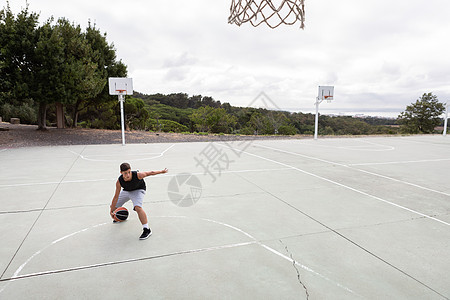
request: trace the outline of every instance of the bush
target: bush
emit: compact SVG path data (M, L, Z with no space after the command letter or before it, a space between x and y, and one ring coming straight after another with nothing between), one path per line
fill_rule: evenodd
M239 134L246 135L254 135L254 133L255 133L253 128L251 127L245 127L239 130Z
M181 124L177 122L169 120L160 120L160 122L162 125L162 129L164 132L168 132L171 131L179 133L179 132L183 132L188 131L188 127Z
M323 135L334 135L334 131L330 126L326 126L323 131L322 133L322 130L320 130L320 134Z
M19 118L22 124L37 124L37 114L32 100L24 100L20 106L16 106L6 103L0 106L0 114L4 121L10 121L11 118Z
M314 126L315 125L300 125L300 123L298 127L297 127L300 134L314 134L315 129Z
M227 113L225 109L221 108L215 108L207 106L206 107L202 107L194 111L190 117L192 122L196 124L197 130L209 132L214 133L228 133L232 132L232 128L236 123L237 118Z
M278 128L278 134L283 135L293 135L297 134L297 130L294 126L290 125L283 125Z
M174 132L180 133L183 132L187 132L189 131L188 127L181 124L177 122L169 120L161 120L149 119L147 123L147 127L151 130L153 131Z
M82 128L90 128L91 126L90 122L88 121L81 121L83 122L79 122L78 125L79 126Z
M104 129L111 129L115 130L121 128L121 126L120 119L115 115L113 110L111 109L106 109L100 114L99 118L91 119L89 123L91 128Z

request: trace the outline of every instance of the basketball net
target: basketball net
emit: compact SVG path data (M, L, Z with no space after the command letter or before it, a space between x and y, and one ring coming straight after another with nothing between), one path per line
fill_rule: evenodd
M249 22L255 27L264 22L271 28L273 29L282 24L291 25L300 20L300 28L304 28L305 13L304 6L304 0L244 0L233 0L230 9L230 15L228 19L228 23L233 24L233 23L239 26L244 23ZM277 7L275 2L280 3Z

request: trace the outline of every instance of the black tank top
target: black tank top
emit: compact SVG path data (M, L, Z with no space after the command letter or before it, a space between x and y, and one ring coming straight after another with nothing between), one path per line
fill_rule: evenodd
M137 175L137 171L132 171L132 180L130 181L125 181L122 174L118 179L120 184L125 191L131 191L141 189L146 190L146 185L144 180L143 179L139 180Z

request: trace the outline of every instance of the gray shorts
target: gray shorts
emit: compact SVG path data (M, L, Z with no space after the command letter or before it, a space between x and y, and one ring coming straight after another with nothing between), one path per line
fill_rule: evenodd
M142 207L143 205L143 201L146 191L142 189L138 189L140 190L129 191L121 190L118 199L116 206L116 208L119 207L123 206L127 201L131 200L133 204L133 208L137 206Z

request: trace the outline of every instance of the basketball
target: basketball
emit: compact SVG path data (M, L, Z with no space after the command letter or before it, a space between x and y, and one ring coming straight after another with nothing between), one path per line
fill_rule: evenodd
M118 207L114 212L114 220L120 222L125 221L128 217L129 213L127 209L124 207Z

